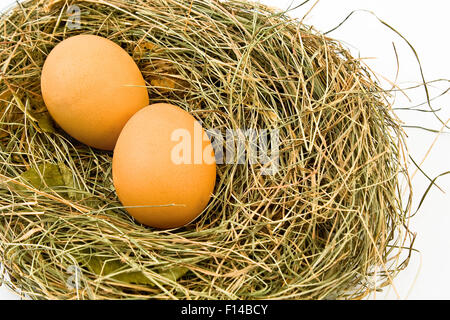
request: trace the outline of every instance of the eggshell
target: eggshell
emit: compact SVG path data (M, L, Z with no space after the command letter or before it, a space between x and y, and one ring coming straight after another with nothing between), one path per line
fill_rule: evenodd
M192 115L180 108L169 104L153 104L139 111L127 122L120 135L115 148L112 167L113 181L118 197L129 213L140 223L157 228L173 228L182 226L190 222L198 216L207 205L214 188L216 176L216 165L211 142L198 121Z
M123 127L130 117L140 109L148 105L149 100L143 77L136 64L127 52L118 45L108 39L93 35L77 35L60 42L48 55L44 64L41 77L41 90L46 105L52 117L69 135L86 144L99 149L112 150Z

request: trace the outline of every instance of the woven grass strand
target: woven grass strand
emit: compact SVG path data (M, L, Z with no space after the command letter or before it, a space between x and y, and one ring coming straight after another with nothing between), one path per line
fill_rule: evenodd
M58 1L27 0L0 17L0 96L0 259L11 279L10 288L34 299L267 299L359 299L391 281L407 264L413 240L407 224L411 197L401 197L399 176L409 180L405 164L404 134L391 108L387 94L374 81L370 71L340 44L283 13L259 4L237 1L162 0ZM114 191L111 174L111 153L91 149L67 136L61 129L47 130L38 121L47 114L40 92L40 72L46 56L56 44L67 37L83 33L102 35L121 45L135 60L147 81L151 102L173 103L191 112L208 129L278 129L280 134L279 171L274 175L260 175L260 164L219 164L216 190L208 208L194 223L176 230L155 230L135 223L121 206ZM44 163L62 164L71 170L72 186L36 188L19 177L25 172ZM117 272L141 271L155 285L145 285L120 281L110 275L99 275L86 268L86 262L94 256L109 261L120 261L124 267ZM81 10L81 29L71 30L67 27L68 5L76 4ZM70 266L82 268L81 284L78 290L69 288ZM176 280L161 276L161 272L175 267L188 267L188 272Z

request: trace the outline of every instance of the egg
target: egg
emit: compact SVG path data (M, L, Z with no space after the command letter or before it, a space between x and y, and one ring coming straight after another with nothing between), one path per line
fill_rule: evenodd
M92 35L77 35L64 40L54 47L47 57L43 66L41 77L41 89L43 98L49 112L59 126L70 135L76 139L92 147L105 150L112 150L123 127L130 117L140 109L149 104L149 98L143 77L137 65L128 53L115 43L103 37Z
M162 103L158 103L146 107L137 112L125 125L118 139L113 155L112 168L113 182L119 199L130 215L134 217L140 223L157 228L173 228L180 227L189 223L199 216L208 204L214 188L216 176L216 164L213 147L209 138L202 126L191 114L176 106Z

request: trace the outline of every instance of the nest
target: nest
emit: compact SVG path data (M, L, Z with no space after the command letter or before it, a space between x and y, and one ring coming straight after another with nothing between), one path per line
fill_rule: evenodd
M407 227L411 196L402 197L400 178L409 181L405 163L404 133L390 106L388 92L382 90L370 70L339 43L281 12L259 4L239 1L162 0L54 1L28 0L12 8L1 17L0 150L0 259L10 279L6 284L17 292L35 299L326 299L359 298L392 282L393 277L407 265L413 237ZM278 129L280 139L278 172L262 176L262 163L219 163L214 194L209 205L198 219L184 227L172 230L157 230L136 223L121 206L113 187L111 172L112 153L93 149L74 140L57 127L47 112L40 93L40 73L46 56L57 43L70 36L87 33L104 36L121 45L136 61L148 85L151 103L164 102L175 104L190 112L208 129ZM67 27L73 16L69 5L77 5L81 12L81 29Z

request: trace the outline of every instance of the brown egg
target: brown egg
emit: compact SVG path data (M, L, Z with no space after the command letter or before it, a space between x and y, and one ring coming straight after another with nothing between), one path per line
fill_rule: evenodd
M192 221L201 213L208 203L214 188L216 175L216 165L213 148L208 137L198 121L192 115L180 108L169 104L160 103L151 105L138 111L127 123L121 132L114 151L112 170L114 184L118 197L127 210L135 219L143 224L158 228L173 228L182 226Z
M93 35L79 35L68 38L57 45L47 57L42 70L41 85L42 94L46 105L54 120L69 134L76 139L86 144L99 149L112 150L123 127L130 117L140 109L148 105L149 99L144 80L140 71L130 55L118 45L108 39Z

